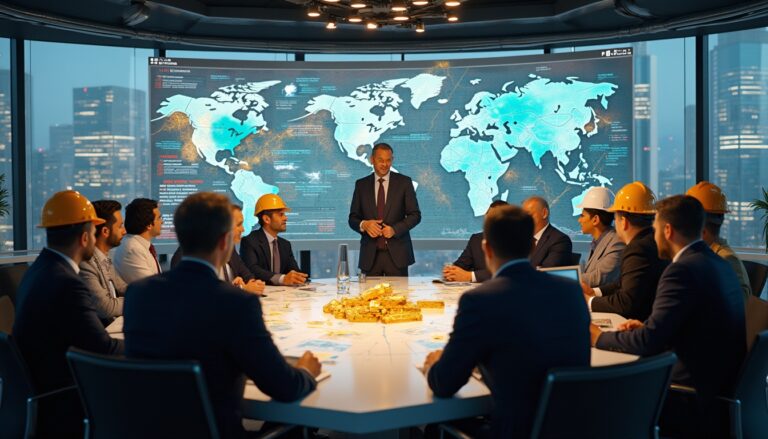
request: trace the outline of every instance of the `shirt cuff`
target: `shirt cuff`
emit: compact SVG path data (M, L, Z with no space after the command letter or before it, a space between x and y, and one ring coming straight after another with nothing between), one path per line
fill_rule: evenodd
M471 282L476 283L478 282L475 273L475 271L472 271L471 274Z
M270 277L270 280L273 285L282 285L282 280L283 282L284 275L275 274Z
M588 303L589 312L592 312L592 309L591 304L593 300L596 297L590 297Z
M365 232L362 226L362 223L365 221L361 221L359 225L359 230L362 234L363 233Z
M603 295L599 287L595 287L597 288L593 288L593 292L595 293L595 297L602 297Z

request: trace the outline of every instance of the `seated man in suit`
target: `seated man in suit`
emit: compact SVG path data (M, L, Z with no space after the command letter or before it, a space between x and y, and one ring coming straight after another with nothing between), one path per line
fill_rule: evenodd
M220 280L217 275L233 252L231 203L225 196L208 192L189 195L178 207L174 216L174 225L184 256L177 267L159 276L154 276L130 285L126 294L124 324L127 357L167 360L196 360L201 364L221 437L245 437L240 410L246 378L252 379L258 388L276 401L294 401L303 397L316 388L315 377L321 372L321 365L315 356L306 351L294 367L288 364L275 345L264 323L259 297L236 288Z
M117 273L109 256L110 250L119 246L125 233L120 203L113 200L98 200L93 203L97 216L107 222L96 227L96 239L94 255L90 260L85 260L80 263L80 276L90 289L94 307L105 326L109 325L117 316L121 316L123 311L123 298L127 285Z
M670 394L665 405L660 425L664 436L723 437L723 419L718 416L714 397L731 393L736 377L745 355L745 303L737 278L729 264L715 254L701 239L701 232L704 221L704 209L694 197L678 195L661 200L656 207L657 211L654 223L656 242L661 256L672 260L660 279L651 315L644 321L630 320L621 325L618 332L602 332L596 325L591 325L591 341L597 348L620 351L643 356L653 355L672 349L680 359L673 372L672 381L696 388L696 401L685 401Z
M127 233L121 245L114 252L113 261L119 275L128 283L161 273L161 269L157 257L157 253L151 241L161 234L163 222L157 201L138 197L126 206L125 225Z
M613 205L614 195L609 189L602 187L593 187L588 190L580 204L575 207L583 209L578 219L582 233L591 235L593 239L591 243L591 248L588 259L583 270L582 279L590 288L619 280L621 255L625 245L618 236L612 226L614 215L607 210Z
M93 303L91 291L79 276L79 264L93 257L95 242L95 227L106 222L97 216L90 202L78 192L69 190L54 194L44 205L41 226L46 229L47 245L26 272L18 289L16 314L13 331L18 347L26 363L36 394L42 394L74 385L65 356L70 346L102 354L122 354L123 342L111 338L102 324ZM82 438L84 413L76 391L68 392L42 399L38 425L38 437L65 437Z
M650 314L659 279L668 262L660 260L653 234L653 219L655 196L649 188L639 181L625 185L618 193L613 205L609 210L614 212L617 235L626 245L621 258L621 271L618 281L601 285L594 288L582 281L583 291L591 311L616 313L631 319L646 319Z
M701 181L687 191L687 195L692 196L701 202L706 213L704 227L702 231L702 238L712 250L730 264L737 276L746 300L753 294L748 274L742 262L724 238L720 238L720 230L724 220L724 214L728 212L726 198L719 187L706 181Z
M590 365L589 327L590 317L576 282L535 270L527 259L532 245L534 223L531 217L517 206L499 206L488 212L485 219L483 248L487 267L494 273L493 278L460 297L452 333L444 350L430 353L423 364L429 385L436 397L450 397L468 381L475 367L479 368L493 396L494 404L491 427L493 438L529 437L540 393L547 370L554 367ZM541 325L544 313L547 321L558 322L552 325ZM529 346L538 346L534 351Z
M293 254L290 242L285 239L278 237L278 233L286 231L287 225L286 212L290 210L279 196L275 194L264 194L257 202L255 208L255 215L258 219L260 228L251 232L248 236L242 239L240 250L243 261L247 267L257 278L271 285L301 285L307 281L308 275L301 272Z
M549 203L541 197L533 196L524 201L522 207L534 220L534 246L529 257L532 267L547 267L568 266L572 265L572 243L570 238L549 223Z
M483 282L491 278L491 274L486 267L485 262L485 258L481 248L482 236L482 231L471 236L464 250L457 260L451 265L444 267L443 272L443 276L447 281L454 282ZM498 206L508 205L507 201L497 200L491 203L488 211Z
M241 289L258 294L262 294L265 288L265 282L257 279L244 263L234 247L230 258L224 266L219 274L220 279L225 281ZM241 242L244 229L244 219L242 209L239 205L232 204L233 226L233 239L235 246ZM175 268L180 262L183 256L183 252L180 246L173 255L171 261L171 268Z

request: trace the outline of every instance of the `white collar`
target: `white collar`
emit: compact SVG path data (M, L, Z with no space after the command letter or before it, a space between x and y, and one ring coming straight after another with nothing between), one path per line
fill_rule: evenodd
M80 270L79 266L77 265L73 259L63 253L53 249L49 247L46 247L48 250L60 256L61 257L72 267L76 274L79 274Z
M269 232L266 231L266 229L262 229L267 238L268 242L269 245L271 246L274 240L275 242L278 238L276 236L272 236Z
M219 271L210 262L200 258L193 257L187 256L183 256L180 261L188 261L198 263L206 266L215 274L218 279L219 276Z
M677 262L681 255L692 246L697 243L702 241L701 238L690 243L684 247L673 257L672 262L673 263Z
M377 183L379 179L382 178L384 179L384 182L388 182L390 177L391 171L390 171L382 177L378 176L374 170L373 175L375 180Z
M538 242L545 231L546 231L550 224L548 222L539 232L534 235L534 239L536 239L537 244Z
M132 239L136 240L136 238L140 238L136 242L140 242L142 246L146 248L148 250L152 244L151 243L151 242L142 236L137 234L133 235L128 235L129 237L133 237Z

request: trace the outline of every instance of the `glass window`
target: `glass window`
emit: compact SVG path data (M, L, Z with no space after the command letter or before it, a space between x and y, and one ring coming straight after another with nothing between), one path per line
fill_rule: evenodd
M294 61L295 57L293 53L275 53L253 52L230 52L208 51L174 50L168 50L165 55L170 58L214 59L229 60L271 61Z
M321 54L309 54L309 53L305 55L305 61L338 62L342 62L349 61L353 62L376 61L401 61L401 54Z
M709 36L710 141L710 179L722 189L727 197L730 213L726 214L720 234L733 246L757 248L764 246L761 217L748 206L751 201L761 197L760 187L768 188L768 127L765 120L768 116L768 29L762 28Z
M30 85L27 104L30 114L27 147L28 185L31 189L28 198L28 215L29 249L39 249L45 244L44 232L34 226L39 222L42 205L53 193L69 188L78 190L90 199L115 199L124 205L137 196L150 196L147 97L148 84L147 59L153 54L153 50L54 43L32 41L26 43L26 71Z
M544 53L542 49L533 49L531 50L494 51L472 52L435 53L423 53L405 54L405 60L408 61L435 60L448 60L459 59L482 58L505 57L529 55L536 55Z
M10 208L12 204L12 170L11 159L12 155L11 146L11 96L10 73L10 39L0 38L0 174L4 176L3 188L8 192L5 201L9 207L7 212L0 220L0 251L13 251L13 244L12 213Z

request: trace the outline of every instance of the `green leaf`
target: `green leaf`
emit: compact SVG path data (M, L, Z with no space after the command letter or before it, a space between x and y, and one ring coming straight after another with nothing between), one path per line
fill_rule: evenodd
M762 199L756 199L751 202L750 207L757 213L762 213L763 225L763 232L766 249L766 253L768 253L768 192L765 188L761 188L762 190Z

